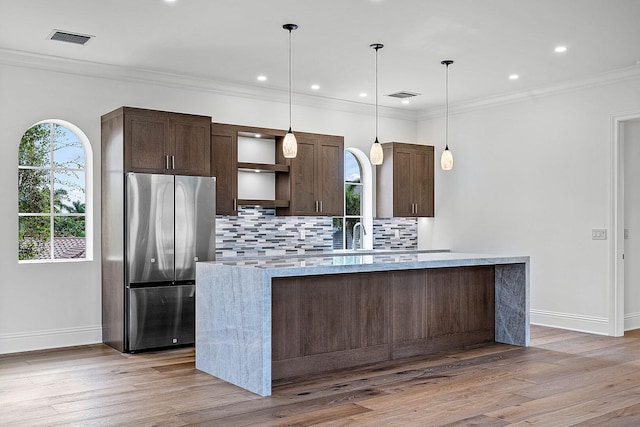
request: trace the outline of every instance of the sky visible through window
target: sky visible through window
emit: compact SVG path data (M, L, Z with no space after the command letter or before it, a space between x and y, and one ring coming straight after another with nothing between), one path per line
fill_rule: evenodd
M345 182L361 182L361 174L360 165L355 156L351 153L347 151L345 154Z

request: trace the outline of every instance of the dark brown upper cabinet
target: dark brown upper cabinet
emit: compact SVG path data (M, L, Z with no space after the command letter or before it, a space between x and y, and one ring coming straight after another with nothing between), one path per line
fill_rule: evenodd
M391 142L383 144L384 161L382 165L377 166L377 217L434 217L434 147L425 145Z
M237 215L238 207L243 205L276 208L278 215L294 215L331 216L343 214L344 198L343 166L344 152L343 137L295 132L298 143L298 153L296 159L285 159L282 153L282 143L286 130L271 129L230 124L211 123L211 176L217 177L217 214L226 215ZM239 197L238 188L238 173L246 171L258 171L275 174L275 199L244 199ZM271 141L275 140L275 163L270 164L238 162L238 137L258 134Z
M286 131L280 130L220 123L211 123L211 176L215 176L217 180L217 214L224 215L237 215L238 207L244 205L270 207L289 206L289 199L272 200L263 198L259 199L240 199L238 192L238 172L242 170L260 171L269 173L288 174L290 168L284 164L242 163L238 161L238 135L260 134L268 138L282 138Z
M215 176L217 185L216 200L216 213L222 215L237 215L237 132L233 126L223 124L211 123L211 176Z
M127 107L122 107L102 117L103 129L107 121L113 124L117 120L121 125L113 128L114 135L108 138L120 136L123 151L124 172L158 173L184 175L210 176L210 129L211 117L151 110Z
M290 171L288 175L283 174L276 177L276 198L290 200L289 206L276 209L279 215L322 216L342 216L344 209L344 137L305 133L296 133L298 145L297 157L293 159L285 159L282 153L282 142L283 138L279 138L277 145L277 155L278 163L284 163L290 165Z

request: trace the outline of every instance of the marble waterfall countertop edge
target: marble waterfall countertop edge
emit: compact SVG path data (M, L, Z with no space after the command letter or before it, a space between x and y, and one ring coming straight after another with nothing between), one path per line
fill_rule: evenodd
M452 267L529 263L531 257L523 256L465 253L442 251L437 252L429 251L400 251L395 253L391 250L378 253L325 253L314 256L270 256L247 258L232 258L201 262L197 264L207 271L207 267L218 266L229 268L254 269L261 270L273 277L301 276L330 274L435 268Z

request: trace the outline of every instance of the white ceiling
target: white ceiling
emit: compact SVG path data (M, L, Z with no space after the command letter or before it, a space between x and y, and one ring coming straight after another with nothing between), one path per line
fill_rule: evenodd
M439 63L445 58L456 61L450 68L450 103L526 91L577 80L613 70L636 66L640 56L640 0L178 0L174 3L157 0L0 0L0 48L140 69L178 74L255 87L288 90L288 32L281 27L286 23L296 23L300 28L293 32L293 91L361 103L374 103L374 51L368 45L382 42L385 46L379 53L379 103L384 106L418 110L440 106L444 103L445 67ZM46 39L53 29L96 35L85 47ZM401 90L422 93L407 105L383 95ZM553 53L556 45L565 45L569 50L563 54ZM260 73L269 79L262 83L256 79ZM514 81L507 79L513 72L521 77ZM316 83L322 87L313 92L309 86ZM360 92L368 92L368 98L359 97Z

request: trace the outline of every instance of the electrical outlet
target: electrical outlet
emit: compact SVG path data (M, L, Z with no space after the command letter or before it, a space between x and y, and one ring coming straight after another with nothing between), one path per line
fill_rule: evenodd
M629 237L629 229L624 229L624 239L628 239Z
M606 240L607 238L607 230L605 229L592 229L592 240Z

